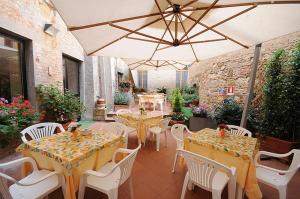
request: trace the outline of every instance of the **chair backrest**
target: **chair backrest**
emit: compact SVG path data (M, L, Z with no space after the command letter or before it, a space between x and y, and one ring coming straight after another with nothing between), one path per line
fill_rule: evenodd
M133 112L129 109L120 109L116 111L117 116L118 115L121 114L126 114L131 113Z
M183 144L184 134L184 130L186 129L188 130L187 126L182 124L174 124L171 128L171 134L176 141L177 145L177 149L183 149Z
M233 125L227 125L230 130L230 134L243 136L247 135L248 137L252 137L252 133L248 130L242 127Z
M167 117L161 120L159 125L162 130L162 131L166 131L167 130L169 126L168 126L171 119L171 117Z
M293 155L293 159L290 165L289 170L291 170L291 172L286 175L287 179L287 181L288 183L291 179L293 177L300 167L300 150L298 149L294 149L290 151Z
M21 131L22 136L22 140L23 142L27 142L26 135L27 134L34 140L40 139L40 138L53 135L55 133L55 129L58 128L59 128L61 132L63 132L65 131L62 125L58 123L37 123L39 124L35 124Z
M119 122L110 122L106 124L105 124L102 129L103 131L107 132L112 133L118 136L125 136L127 133L127 129L125 125Z
M136 158L138 151L141 147L141 143L136 149L132 150L132 152L119 162L117 163L116 167L119 167L121 172L120 181L119 180L119 185L122 185L131 175L132 170L134 162Z
M232 184L230 185L232 185L236 183L236 179L235 168L230 168L222 164L203 156L184 150L178 150L179 152L184 158L186 162L190 180L195 184L209 191L212 191L212 185L213 179L216 173L219 171L225 172L230 179Z

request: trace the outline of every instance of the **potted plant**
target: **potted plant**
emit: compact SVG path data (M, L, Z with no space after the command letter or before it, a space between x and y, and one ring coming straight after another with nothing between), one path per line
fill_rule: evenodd
M7 153L11 151L10 149L14 150L14 149L21 141L21 136L20 131L29 126L39 121L40 117L39 113L35 111L32 107L31 103L27 100L22 97L13 97L11 104L5 98L0 98L0 145L1 151ZM0 153L0 156L5 155Z
M163 93L165 96L167 93L167 88L163 86L164 87L158 88L157 89L157 93Z
M177 123L183 124L187 118L185 116L182 112L183 103L183 99L182 97L179 89L174 89L171 94L170 98L172 105L173 113L171 114L171 118L170 125L173 125Z
M64 93L57 84L51 84L49 85L39 85L37 88L37 93L39 94L40 102L40 108L45 115L44 119L45 121L61 123L64 127L66 129L69 124L73 121L77 120L85 110L84 106L80 100L80 98L76 96L76 94L69 90L66 90Z
M299 148L300 146L299 138L300 130L300 62L300 41L294 49L289 52L280 49L274 52L272 56L265 66L265 75L264 96L263 113L264 119L261 140L261 146L263 150L265 150L277 153L285 153L294 148Z
M198 106L199 102L199 98L198 93L196 87L192 86L186 86L182 89L181 94L182 92L182 96L184 100L184 105L187 107L192 106L190 105L197 106Z
M205 105L201 105L197 106L193 106L192 109L193 118L192 116L189 120L189 129L193 131L197 131L201 130L205 128L216 128L217 125L216 124L209 116L208 107Z
M129 107L130 97L129 99L129 94L124 92L116 91L114 97L114 109L115 111L119 109L128 109Z
M119 83L119 90L122 92L128 92L129 91L131 87L131 83L128 81L123 81Z

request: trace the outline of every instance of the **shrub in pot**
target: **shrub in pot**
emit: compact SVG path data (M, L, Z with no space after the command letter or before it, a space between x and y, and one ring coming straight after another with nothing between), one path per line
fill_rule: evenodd
M128 92L129 91L131 87L131 83L128 81L123 81L119 83L119 89L123 92Z
M23 97L13 97L11 104L5 98L0 98L0 148L3 148L8 145L14 142L18 144L21 139L20 131L29 126L33 124L38 122L40 118L40 114L34 110L32 106L28 100L24 100Z
M73 120L77 120L80 116L85 110L85 108L79 97L76 94L69 90L67 90L64 92L59 88L58 84L51 84L47 85L40 85L36 88L40 98L40 109L44 112L45 116L45 121L54 122L60 123L64 125L64 127Z
M156 89L157 93L162 93L166 95L167 93L168 88L167 90L167 88L163 86L164 87L158 88Z
M209 116L208 107L204 105L201 105L197 106L193 106L192 108L193 118L192 116L189 120L189 129L193 131L198 131L205 128L216 128L217 125L216 124Z
M262 132L263 134L262 146L264 150L280 153L284 153L294 148L300 147L299 139L300 129L300 51L300 42L298 42L295 48L289 52L280 49L274 52L272 56L265 66L265 75L264 96L263 113L264 119Z
M129 108L130 99L129 94L129 93L122 92L118 91L116 91L114 97L114 107L115 111L119 109L124 109L125 107L125 109Z

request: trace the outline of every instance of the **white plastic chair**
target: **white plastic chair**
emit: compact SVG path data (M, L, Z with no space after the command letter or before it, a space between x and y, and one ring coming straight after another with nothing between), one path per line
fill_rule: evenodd
M286 197L287 190L287 186L291 179L293 177L300 167L300 150L296 149L294 149L289 152L285 154L279 154L263 151L259 151L256 155L254 161L256 168L256 173L257 179L263 183L268 185L278 190L279 194L279 199L285 199ZM293 159L288 169L289 170L281 170L269 167L258 163L258 159L260 158L260 155L265 155L273 157L281 158L286 157L292 155L293 153Z
M125 140L125 148L127 148L128 142L128 134L127 127L123 124L119 122L110 122L106 124L105 124L102 129L103 131L107 132L112 133L118 136L122 136Z
M39 124L35 124L21 131L22 137L21 136L23 143L28 142L28 140L26 138L26 134L27 134L34 140L40 139L40 138L53 135L55 132L56 128L59 128L60 131L63 132L65 131L62 125L58 123L37 123Z
M176 140L176 146L177 144L176 150L177 148L174 161L173 166L172 172L175 173L175 168L178 156L179 155L177 150L182 150L184 146L184 130L186 130L189 135L193 134L187 127L186 125L180 124L174 124L171 128L171 133L172 137Z
M101 169L97 171L89 170L87 171L81 176L78 197L78 199L84 199L85 188L88 187L95 189L108 195L109 199L118 199L118 187L124 183L129 177L130 183L130 194L132 199L133 199L133 194L132 179L131 174L133 165L138 151L141 147L140 144L135 150L120 148L115 151L112 162L105 164ZM120 162L116 163L115 159L117 153L127 153L128 155L123 159Z
M160 111L163 112L164 100L164 98L158 98L160 99L156 99L156 104L159 104L160 108Z
M252 137L252 133L248 130L242 127L233 125L227 125L230 130L230 134L243 136L247 135L248 137Z
M181 199L184 199L188 185L195 185L200 187L208 191L212 192L212 199L221 199L222 192L225 186L228 184L228 199L235 199L236 183L236 168L232 167L230 168L222 164L215 161L194 153L188 151L182 150L177 150L184 158L186 162L188 170L185 177L183 186L182 190Z
M160 141L160 137L161 133L164 133L165 135L165 146L167 146L167 134L166 134L168 127L168 125L171 119L172 118L168 117L160 121L159 125L157 126L150 127L148 130L153 135L156 137L156 150L159 151Z
M123 114L133 113L132 112L130 109L120 109L116 111L116 115Z
M45 197L52 192L61 187L64 195L65 195L65 181L64 177L57 172L53 172L46 170L38 170L36 163L33 159L29 157L19 159L6 163L0 164L0 169L11 168L26 162L31 163L33 170L33 172L22 179L18 181L12 177L0 172L0 191L4 199L35 199L39 198L40 199ZM7 182L8 181L14 183L8 187Z
M137 135L137 128L132 127L127 124L129 123L127 119L119 117L120 116L113 116L113 119L117 122L124 124L127 130L128 135L129 134L133 133ZM142 142L138 139L139 144Z

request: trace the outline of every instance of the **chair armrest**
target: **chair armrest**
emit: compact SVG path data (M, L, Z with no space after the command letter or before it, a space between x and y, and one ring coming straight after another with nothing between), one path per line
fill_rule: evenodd
M298 168L286 170L281 170L266 166L265 165L257 164L256 167L260 167L271 171L275 172L279 174L283 174L281 175L286 174L287 174L295 170L295 169L299 169Z
M265 151L258 151L254 159L254 161L255 165L259 165L258 160L261 155L266 155L272 157L277 157L279 158L286 157L292 154L293 152L291 151L287 153L283 154L278 154Z
M31 163L32 166L34 171L37 170L38 170L37 167L36 163L32 158L28 157L23 157L25 158L22 158L5 163L1 164L0 163L0 168L10 167L15 165L19 165L19 164L27 162Z
M190 131L190 130L186 128L187 133L191 135L194 134L194 133Z
M130 149L120 148L118 148L114 153L113 157L112 162L116 163L115 158L116 160L116 155L119 153L123 153L124 155L124 153L128 154L134 151L135 150Z
M84 173L85 176L91 175L97 177L103 177L101 178L108 176L111 172L111 171L105 174L103 173L92 170L88 170L85 172Z
M46 175L31 183L21 183L17 181L18 182L14 182L18 185L23 186L31 186L41 182L55 175L58 175L56 176L60 177L60 174L59 173L54 171L55 172L52 172Z

